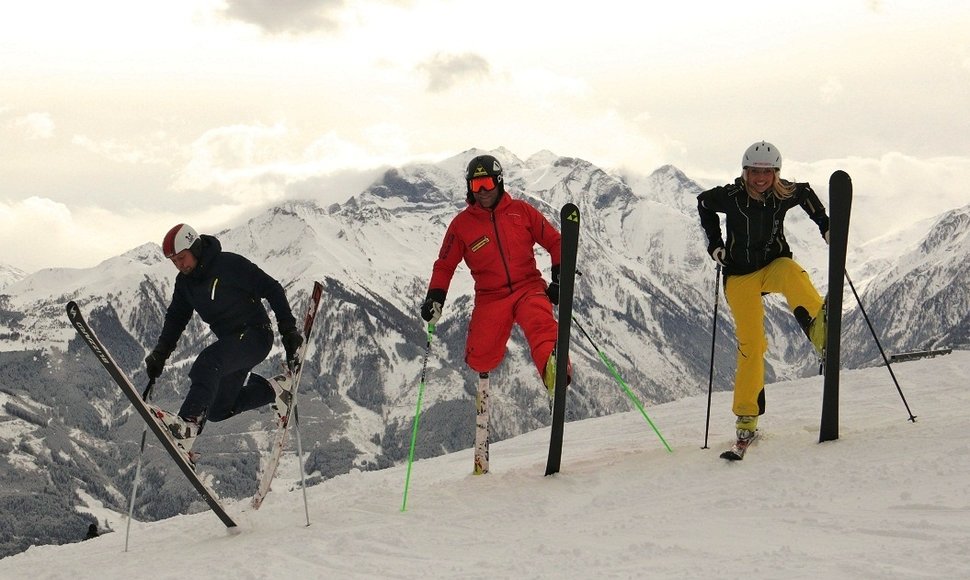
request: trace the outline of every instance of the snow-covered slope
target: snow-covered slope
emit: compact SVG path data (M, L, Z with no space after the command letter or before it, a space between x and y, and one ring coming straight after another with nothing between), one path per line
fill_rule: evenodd
M492 473L473 477L471 450L415 462L406 512L401 513L405 467L343 475L308 489L310 527L306 527L302 494L280 483L259 512L250 511L242 501L228 504L242 523L241 533L231 536L209 511L131 526L130 549L124 554L124 520L113 521L114 533L75 545L35 547L0 561L0 577L115 580L150 575L158 580L191 576L203 578L741 578L959 578L965 576L968 558L970 488L966 484L966 413L970 400L964 379L970 371L970 352L961 351L945 357L899 364L895 370L919 420L910 423L884 368L845 372L842 380L841 439L817 444L821 379L804 379L768 386L772 408L762 421L765 436L740 463L726 463L716 457L732 437L729 394L715 393L709 449L702 449L706 396L696 396L650 408L648 412L675 450L668 454L636 411L566 424L562 472L543 478L548 429L542 429L492 445Z

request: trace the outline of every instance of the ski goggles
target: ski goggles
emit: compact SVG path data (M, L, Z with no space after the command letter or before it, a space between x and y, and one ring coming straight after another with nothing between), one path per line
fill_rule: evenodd
M469 180L469 188L472 193L477 193L483 190L488 191L496 188L496 182L494 177L488 176L483 177L476 177Z

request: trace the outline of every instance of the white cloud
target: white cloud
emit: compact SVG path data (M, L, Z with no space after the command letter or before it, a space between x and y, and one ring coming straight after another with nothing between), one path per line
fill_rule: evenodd
M152 135L133 138L129 140L110 139L98 140L82 135L75 135L71 140L72 144L106 159L115 162L131 164L167 164L171 163L178 147L165 133L161 132Z
M90 267L101 261L148 242L159 243L166 230L176 223L187 222L204 231L216 231L241 215L236 206L206 205L191 213L155 213L136 210L125 212L90 206L73 207L50 199L34 196L21 201L11 203L0 200L0 263L12 265L29 272L48 267Z
M846 170L852 178L854 194L852 226L856 243L860 244L884 234L891 233L947 211L970 204L970 192L960 185L970 170L970 157L943 157L922 159L898 152L891 152L876 158L853 157L805 163L795 161L787 162L784 172L788 178L811 182L823 199L827 199L828 180L832 172L838 169Z
M244 125L240 124L208 130L189 146L189 161L179 173L173 185L176 190L212 190L239 203L258 203L280 195L283 191L278 187L266 188L267 177L277 173L285 164L283 160L291 155L287 150L286 138L289 132L285 125Z
M42 140L49 139L54 135L55 129L55 124L50 114L34 112L15 118L11 122L11 126L21 129L24 133L27 139L36 140Z
M831 104L837 101L843 92L844 88L842 83L837 77L829 77L821 87L820 90L821 101L826 104Z
M345 6L345 0L226 0L223 12L226 18L242 21L256 26L269 34L287 33L292 34L304 34L319 31L330 31L336 29L338 25L337 13Z
M696 179L731 178L742 150L761 137L780 144L788 159L871 158L854 170L863 190L906 185L948 197L959 189L961 177L935 162L970 150L970 134L956 120L967 109L968 45L960 39L970 24L970 9L950 1L781 4L762 15L759 26L791 33L766 36L756 43L739 41L751 15L728 3L670 3L642 8L617 0L598 3L594 10L551 9L543 4L497 0L487 6L488 27L474 34L466 24L481 6L469 0L284 0L207 0L151 5L114 0L91 7L66 3L54 23L46 3L19 3L16 18L0 19L0 36L20 49L0 62L0 129L4 147L0 178L9 205L33 196L66 204L75 219L85 210L79 203L156 212L201 211L215 206L244 212L291 195L310 195L334 176L352 175L356 184L361 170L449 156L472 147L506 147L524 157L540 150L586 159L605 168L623 167L646 171L671 162ZM225 21L228 12L267 31L317 25L322 14L338 24L340 33L269 34ZM903 151L916 165L893 159L889 174L875 170L891 151ZM750 73L769 69L771 81ZM814 182L828 177L806 171Z
M273 125L237 125L209 130L191 145L188 163L178 173L172 187L178 191L206 191L220 195L231 203L252 208L278 199L286 194L288 187L310 180L317 181L329 175L363 172L385 165L397 165L428 156L414 154L406 131L394 123L383 123L359 128L354 138L345 138L334 130L309 138L301 132L281 122Z
M465 80L487 79L490 74L490 66L487 60L475 53L453 54L436 53L433 57L418 65L417 69L425 73L428 78L428 91L433 92L439 92L444 91Z
M50 264L50 256L59 256L63 261L60 265L70 266L71 257L75 257L90 265L84 254L89 251L96 255L103 255L102 243L114 244L114 236L117 232L111 227L89 230L76 226L74 213L67 205L39 197L31 197L14 203L0 202L0 248L17 248L16 254L3 256L2 262L15 265L29 272Z

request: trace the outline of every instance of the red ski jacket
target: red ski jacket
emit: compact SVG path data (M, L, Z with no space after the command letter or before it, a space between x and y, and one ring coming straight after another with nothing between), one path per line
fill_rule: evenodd
M504 193L491 211L473 202L452 220L446 233L437 259L434 264L429 289L438 289L447 292L456 268L463 258L469 268L475 283L476 301L502 298L523 287L534 283L545 289L545 283L537 266L534 249L537 243L550 253L552 266L560 264L560 234L546 218L530 204Z

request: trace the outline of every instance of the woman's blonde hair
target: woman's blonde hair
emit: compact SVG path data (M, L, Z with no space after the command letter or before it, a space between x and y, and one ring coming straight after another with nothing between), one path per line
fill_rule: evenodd
M781 179L780 174L780 169L775 168L773 172L773 178L771 188L771 194L780 200L788 199L793 195L796 188L794 183ZM742 180L744 183L747 194L755 196L758 195L749 187L747 179L747 174L748 168L744 167L742 174Z

